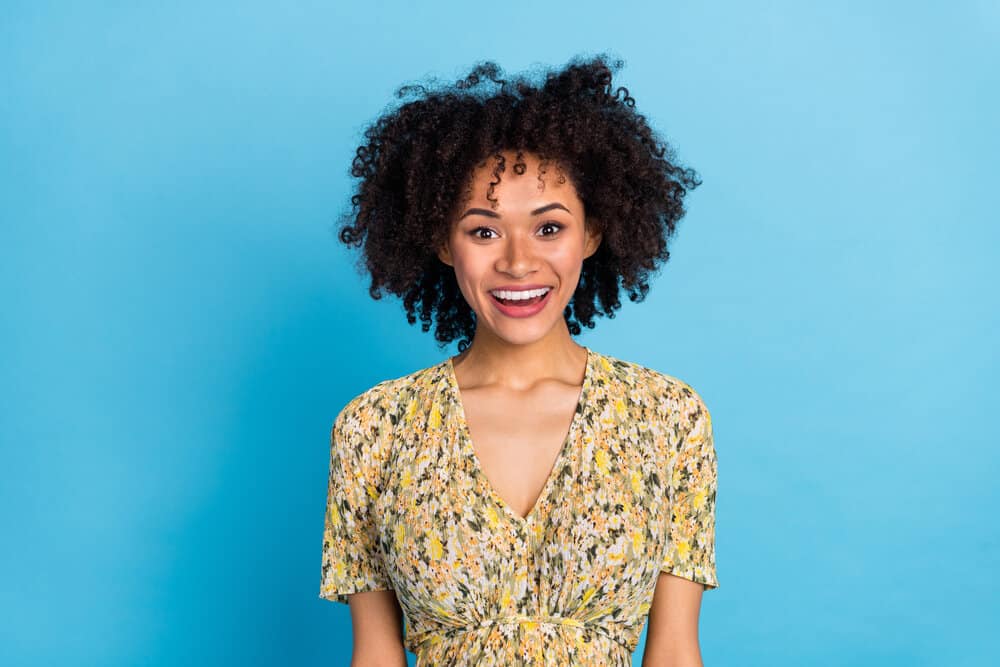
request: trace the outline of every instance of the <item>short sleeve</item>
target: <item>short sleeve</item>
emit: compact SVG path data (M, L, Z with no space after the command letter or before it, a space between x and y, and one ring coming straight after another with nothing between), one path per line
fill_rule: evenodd
M660 571L706 585L704 590L713 590L719 586L716 574L715 549L715 530L717 483L717 457L713 440L711 416L701 399L697 398L693 425L682 443L671 472L669 494L672 500L667 552Z
M373 513L374 502L378 494L372 482L374 461L370 442L374 430L365 422L372 418L377 419L378 415L368 410L353 411L359 402L353 401L338 415L331 430L328 486L322 550L322 577L319 597L347 604L347 594L366 591L392 589L379 547L376 517Z

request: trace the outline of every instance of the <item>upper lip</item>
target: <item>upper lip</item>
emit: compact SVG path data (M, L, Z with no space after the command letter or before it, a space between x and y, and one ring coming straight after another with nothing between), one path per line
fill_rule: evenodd
M488 291L497 291L501 290L510 291L523 291L535 289L551 288L551 285L537 284L529 284L525 285L505 285L492 288Z

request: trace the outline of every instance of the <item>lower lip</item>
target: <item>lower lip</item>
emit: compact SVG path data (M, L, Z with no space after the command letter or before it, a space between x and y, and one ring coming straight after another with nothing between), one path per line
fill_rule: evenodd
M523 318L532 316L544 309L548 301L554 290L550 289L539 302L528 305L520 305L504 304L499 301L489 292L489 298L496 308L503 314L510 317L519 318Z

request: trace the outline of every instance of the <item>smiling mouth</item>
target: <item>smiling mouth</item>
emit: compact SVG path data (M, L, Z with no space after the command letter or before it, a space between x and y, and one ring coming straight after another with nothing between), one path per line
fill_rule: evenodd
M493 298L503 305L507 306L522 307L537 304L545 298L545 295L541 295L525 299L504 299L493 295Z
M542 289L528 290L521 292L517 292L502 290L488 292L496 301L505 306L516 307L523 307L537 304L545 299L546 296L551 292L551 288L540 288Z

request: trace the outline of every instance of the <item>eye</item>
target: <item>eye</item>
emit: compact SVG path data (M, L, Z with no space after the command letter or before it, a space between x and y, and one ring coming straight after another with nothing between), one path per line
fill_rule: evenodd
M484 237L480 235L479 236L480 232L486 232L493 233L492 229L485 227L477 227L469 232L469 234L480 240L489 240L489 237Z
M550 234L543 234L543 236L552 236L564 227L563 225L555 222L547 222L543 224L542 229L549 227L555 228L556 231Z

